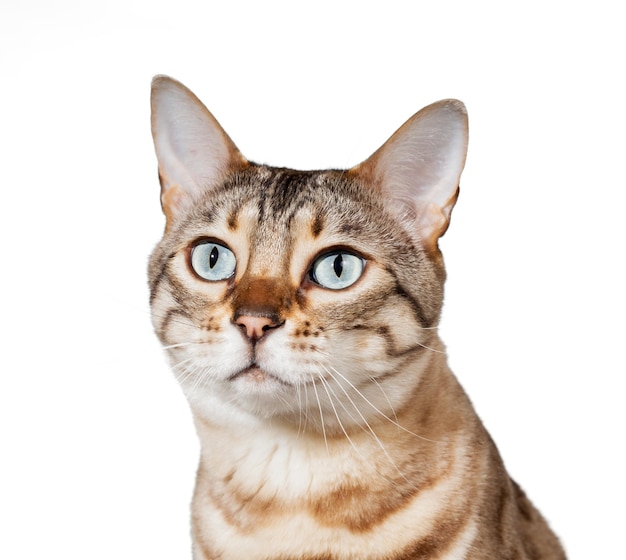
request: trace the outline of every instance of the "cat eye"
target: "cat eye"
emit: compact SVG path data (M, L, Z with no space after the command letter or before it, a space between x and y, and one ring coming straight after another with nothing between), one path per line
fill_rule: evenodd
M190 260L192 269L203 279L211 281L218 281L225 280L231 277L234 273L236 265L236 259L234 253L226 247L220 244L209 241L203 241L193 247Z
M338 250L324 255L315 260L311 269L310 276L313 281L323 287L334 290L339 290L353 285L362 275L365 265L364 260L360 257L348 252Z

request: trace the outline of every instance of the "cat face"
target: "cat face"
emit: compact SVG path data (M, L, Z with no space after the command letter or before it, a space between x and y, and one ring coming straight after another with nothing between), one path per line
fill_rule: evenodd
M437 120L452 121L453 126L438 135L428 112L423 153L437 162L410 166L409 176L414 185L416 173L430 185L431 194L406 183L407 164L420 159L407 153L420 143L411 126L401 142L396 135L368 161L348 171L302 172L247 163L211 115L186 88L167 78L157 78L153 86L153 124L167 228L150 261L151 302L154 327L167 352L173 369L194 410L214 422L255 421L267 419L327 434L340 433L379 417L391 417L418 383L440 313L444 273L436 241L446 228L464 158L465 124L463 108L450 105ZM436 143L462 151L442 165L443 154L430 155Z

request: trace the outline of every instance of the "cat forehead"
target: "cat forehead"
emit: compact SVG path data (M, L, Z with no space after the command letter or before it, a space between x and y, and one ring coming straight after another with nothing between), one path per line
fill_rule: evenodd
M253 165L248 169L232 175L225 180L221 187L208 193L197 207L196 214L206 225L224 221L231 230L251 227L263 230L289 230L295 228L300 231L307 225L311 236L316 237L323 232L347 233L359 230L360 226L371 221L371 206L376 204L371 198L371 192L361 189L344 171L302 171Z

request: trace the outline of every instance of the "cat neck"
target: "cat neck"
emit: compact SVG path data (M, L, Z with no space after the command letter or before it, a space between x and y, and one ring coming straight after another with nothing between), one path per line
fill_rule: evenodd
M195 414L195 421L202 448L193 503L194 537L198 546L209 543L222 550L231 550L233 557L259 558L258 553L275 542L275 526L280 525L285 558L295 558L293 550L300 552L302 542L311 543L311 558L319 539L357 552L355 557L366 557L374 548L387 549L385 534L400 527L414 527L416 519L421 520L418 532L427 542L432 528L428 520L437 519L453 499L455 509L460 512L469 511L482 479L477 470L485 464L489 443L463 392L445 364L445 358L442 354L434 360L440 367L428 368L429 376L417 384L408 404L393 417L393 422L381 420L367 428L330 436L295 428L277 421L259 420L257 425L216 425ZM233 544L232 533L241 536L247 547L243 556L241 543ZM460 516L449 525L455 531L463 524ZM474 525L468 524L463 535L473 537ZM465 547L465 537L458 539L455 532L454 539ZM215 533L205 533L205 527L217 528ZM408 530L406 546L413 538Z
M264 419L248 417L246 422L213 422L195 410L194 418L202 449L200 470L215 481L231 481L237 477L245 487L247 479L256 489L263 479L263 484L295 495L304 494L317 484L324 488L356 479L378 480L382 485L404 485L408 471L428 471L448 458L452 460L452 449L475 432L477 420L465 394L447 366L444 353L431 353L423 372L427 372L412 389L403 407L366 424L331 433L308 429L303 423L296 424L276 418Z

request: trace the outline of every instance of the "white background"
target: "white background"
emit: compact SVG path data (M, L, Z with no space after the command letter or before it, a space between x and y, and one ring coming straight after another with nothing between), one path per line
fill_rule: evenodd
M450 272L441 334L449 347L451 364L498 444L510 470L559 532L572 559L626 558L623 543L626 462L624 458L625 230L623 213L626 110L624 19L618 2L324 2L174 2L130 0L95 3L3 0L0 6L0 314L0 557L4 559L189 559L188 512L198 450L186 403L168 369L149 325L145 273L147 257L163 228L155 161L149 127L149 85L152 74L167 73L184 82L200 96L249 159L301 168L350 166L364 159L416 110L442 97L464 99L470 113L470 152L452 225L442 243Z

